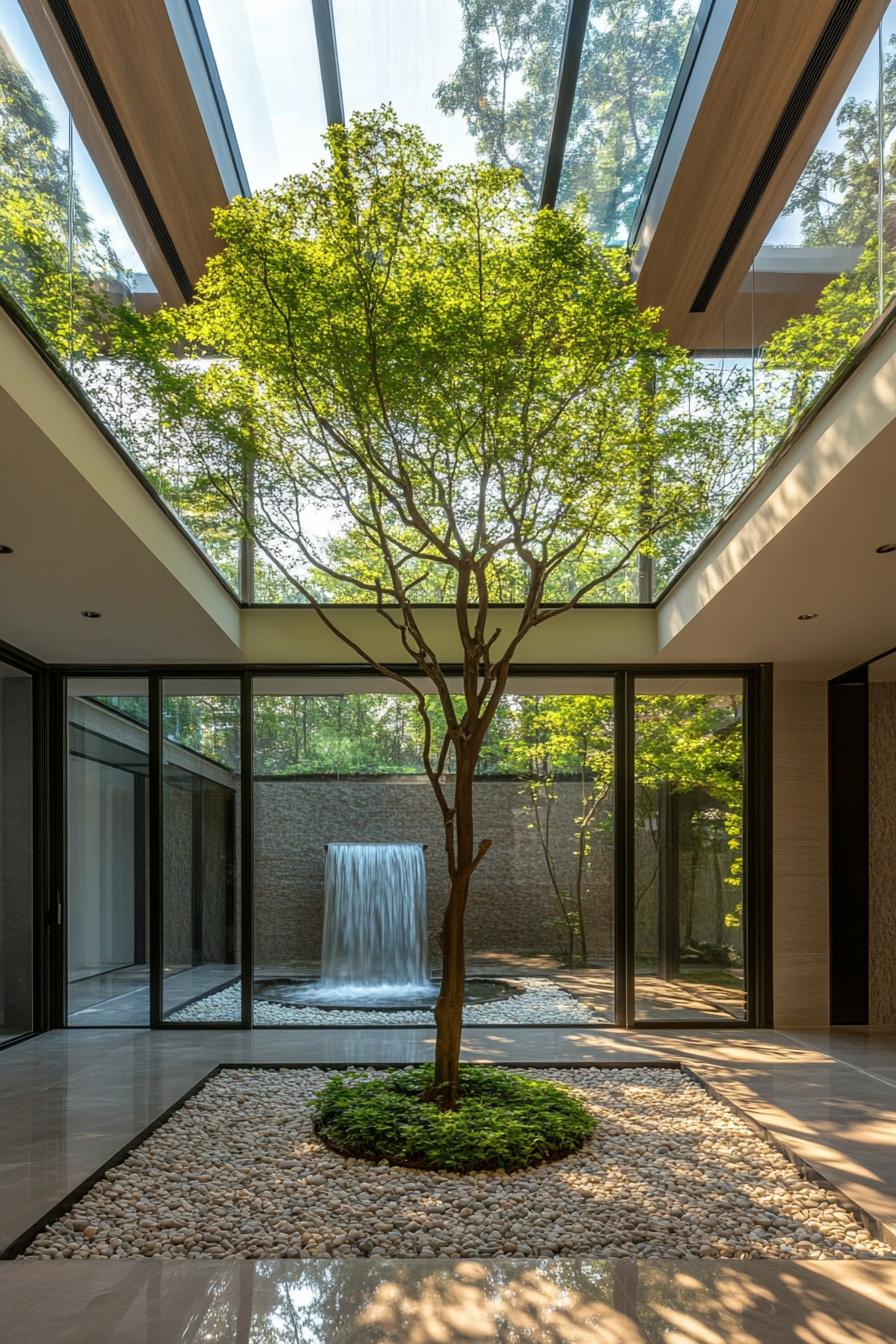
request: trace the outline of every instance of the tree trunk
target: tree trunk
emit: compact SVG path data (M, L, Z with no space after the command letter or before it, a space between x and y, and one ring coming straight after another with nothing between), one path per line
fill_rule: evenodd
M448 902L443 920L440 941L442 956L442 982L435 1009L436 1038L434 1083L427 1097L446 1110L456 1109L460 1093L460 1058L465 980L464 920L466 903L474 864L474 824L473 791L475 761L466 760L456 751L456 771L454 795L453 840L448 840L449 854L454 859Z
M446 1110L455 1110L460 1094L460 1077L459 1072L465 980L464 913L470 876L459 873L451 882L449 898L443 921L440 939L442 954L442 978L439 996L435 1007L436 1035L434 1083L429 1098Z

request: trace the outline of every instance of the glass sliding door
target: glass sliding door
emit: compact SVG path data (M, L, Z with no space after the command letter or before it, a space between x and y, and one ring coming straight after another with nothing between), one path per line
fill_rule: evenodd
M744 948L743 831L744 803L744 689L741 677L658 677L636 678L634 702L634 913L635 1019L639 1021L745 1021L747 1013Z
M67 996L69 1025L146 1026L149 1020L148 781L149 752L147 680L143 677L70 678L67 693Z
M182 678L165 678L162 687L162 897L163 961L162 1014L166 1021L191 1023L240 1021L240 873L239 848L240 784L240 681L235 678Z
M430 1023L439 976L439 928L448 893L443 819L421 761L422 729L414 697L387 681L341 674L261 676L254 678L254 758L255 1022L262 1025L414 1025ZM488 1025L613 1023L614 1019L613 793L614 741L613 687L610 678L542 676L514 678L486 737L475 787L476 836L492 844L475 875L466 917L467 1021ZM379 864L400 863L409 849L422 850L423 914L397 918L385 933L378 910L364 911L365 891L377 888ZM427 967L421 992L392 993L375 966L395 964ZM363 868L343 887L333 851L350 847ZM406 945L410 927L421 930L419 955ZM449 798L453 787L450 756L442 779ZM436 733L441 714L434 698L429 708ZM365 1000L362 991L366 983L379 988ZM335 991L343 983L353 987L349 995Z
M0 661L0 1044L33 1029L33 800L32 677L26 672Z
M475 785L475 839L491 842L472 884L465 924L468 1026L601 1026L655 1022L729 1024L747 1021L746 948L745 839L745 679L723 670L717 674L619 673L614 677L527 671L512 678L485 740ZM387 680L332 669L315 674L288 671L254 676L252 789L253 983L255 1025L428 1026L440 977L439 931L447 897L443 818L421 763L422 731L416 698ZM243 948L241 930L242 677L192 672L161 676L159 780L150 774L150 679L132 675L71 678L68 684L68 1019L71 1025L150 1025L151 984L161 983L161 1021L170 1025L239 1024L242 1019ZM8 951L31 937L30 870L17 843L30 832L30 678L11 669L0 680L0 846L3 1031L29 1029L31 959ZM151 906L161 928L159 980L150 977ZM160 830L151 834L152 783L160 784ZM441 783L450 802L454 765L448 753ZM428 705L437 739L441 707Z

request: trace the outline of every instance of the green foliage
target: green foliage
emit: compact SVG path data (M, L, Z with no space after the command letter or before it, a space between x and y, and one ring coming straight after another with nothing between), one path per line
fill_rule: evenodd
M597 835L602 827L605 832L613 820L603 805L611 794L614 770L613 739L614 735L613 696L554 695L521 699L517 731L508 741L506 751L519 773L528 777L523 792L527 812L544 857L549 885L555 901L558 929L562 936L560 956L567 964L588 963L587 913L599 873ZM558 832L555 816L558 778L576 780L581 797L572 833ZM573 860L571 885L565 882L570 854Z
M771 447L815 396L877 318L881 307L896 291L896 204L891 185L896 179L896 141L891 132L896 122L896 37L892 35L884 55L882 100L847 97L836 115L837 144L832 149L822 145L812 154L785 208L784 216L799 215L801 245L813 247L838 246L859 249L858 262L826 284L813 310L787 321L766 343L762 353L760 380L759 431ZM881 178L884 184L883 233L878 237L878 189ZM884 126L884 160L879 162L879 118Z
M695 802L690 821L692 846L717 852L726 847L730 856L723 884L740 892L743 868L742 850L744 745L740 702L738 696L686 695L638 695L635 702L637 794L636 805L640 823L656 838L655 819L658 813L660 788L667 787L677 794L690 795Z
M626 237L662 125L693 22L695 5L677 0L593 0L577 90L571 116L562 183L563 198L568 201L584 193L591 227L605 242ZM566 0L461 0L464 28L461 61L456 71L437 89L436 100L445 112L463 114L482 156L493 163L516 168L530 197L537 200L550 124L567 8Z
M195 470L195 461L185 454L177 424L168 417L171 390L177 382L170 358L178 334L170 312L144 318L135 311L131 299L132 279L105 234L89 216L67 148L60 147L59 128L43 95L3 42L0 33L0 281L79 380L105 422L228 577L236 580L235 519L212 480Z
M762 354L765 393L763 413L771 422L771 437L779 436L794 415L803 410L876 319L879 313L880 277L878 267L879 249L876 234L866 244L855 268L839 275L823 289L813 311L790 320L768 340ZM887 257L884 281L884 294L896 293L896 252Z
M251 526L263 549L305 596L327 601L350 592L369 601L424 595L455 601L460 569L471 571L460 586L461 601L581 600L615 578L633 552L704 504L721 445L688 425L680 409L693 366L655 327L656 313L640 311L623 253L601 247L578 210L533 212L517 172L483 165L442 166L436 147L384 109L328 131L330 159L312 171L217 213L214 225L225 246L209 263L194 303L183 311L183 332L196 350L214 348L223 359L182 368L186 385L175 414L192 425L197 475L212 475L240 509L240 474L250 454L258 501ZM224 436L218 445L205 429L211 417Z
M516 1170L566 1155L581 1146L594 1132L596 1121L568 1088L493 1067L460 1065L461 1097L457 1109L447 1111L423 1097L433 1085L433 1066L422 1065L367 1077L354 1073L338 1073L326 1083L313 1102L317 1134L342 1154L417 1168L458 1172L493 1169Z
M83 203L76 178L69 173L68 152L57 145L58 127L43 97L0 38L0 278L63 360L94 358L100 350L101 334L113 310L106 291L126 274L105 233L95 230Z
M884 126L884 161L882 167L885 184L896 182L896 142L891 134L896 122L896 34L892 34L884 51L882 101L879 107L877 97L863 99L851 96L843 100L835 120L837 140L833 149L823 143L813 152L785 208L785 215L800 215L801 242L806 246L863 245L877 232L879 165L879 117ZM894 201L885 202L885 232L892 243Z

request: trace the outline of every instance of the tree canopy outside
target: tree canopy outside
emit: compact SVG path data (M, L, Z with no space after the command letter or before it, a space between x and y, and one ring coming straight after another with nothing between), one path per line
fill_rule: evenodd
M844 99L835 116L836 147L819 147L811 156L785 208L784 217L798 216L801 245L817 247L839 246L859 249L858 261L824 286L813 311L788 320L766 343L762 353L762 416L769 420L769 438L779 437L796 414L804 409L876 319L896 290L896 91L896 33L888 41L882 68L883 101L851 95ZM882 183L883 235L878 234L879 187ZM885 153L880 161L880 143Z
M568 135L560 199L567 204L583 194L590 226L603 241L626 241L691 32L697 6L690 0L593 0ZM525 190L533 201L538 200L566 17L566 0L461 0L464 32L461 59L455 73L436 90L436 100L443 112L463 115L482 155L489 162L518 169Z

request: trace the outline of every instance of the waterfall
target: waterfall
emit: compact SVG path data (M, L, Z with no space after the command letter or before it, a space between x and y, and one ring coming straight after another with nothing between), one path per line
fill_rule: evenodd
M327 851L325 873L325 904L319 992L322 997L338 989L341 995L377 990L378 996L407 994L409 988L430 990L424 850L420 844L329 844Z

